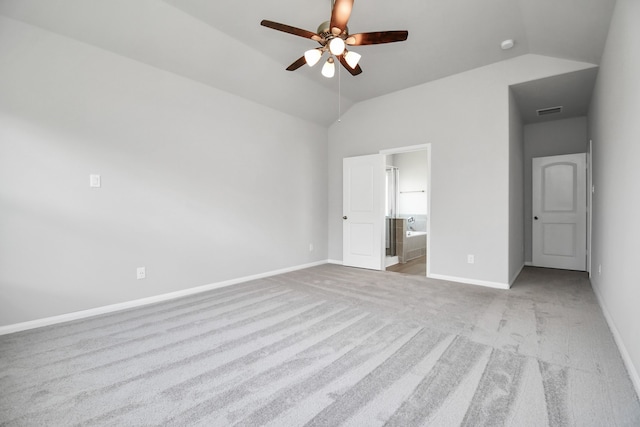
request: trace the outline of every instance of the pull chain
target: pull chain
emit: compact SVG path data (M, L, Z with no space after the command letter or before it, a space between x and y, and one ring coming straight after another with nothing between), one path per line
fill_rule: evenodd
M341 72L340 61L338 61L339 63L337 67L338 67L338 116L338 122L341 122Z
M341 122L341 68L340 64L341 65L340 61L338 57L336 57L338 63L336 66L338 69L338 122ZM330 6L330 15L334 14L333 13L333 9L335 5L335 0L329 0Z

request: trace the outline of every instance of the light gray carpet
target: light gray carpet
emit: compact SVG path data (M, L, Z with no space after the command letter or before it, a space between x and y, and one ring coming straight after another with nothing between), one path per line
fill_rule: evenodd
M156 305L0 337L0 424L15 426L121 425L364 426L504 426L640 426L640 406L612 337L584 273L526 268L509 292L432 280L421 277L325 265L246 283Z

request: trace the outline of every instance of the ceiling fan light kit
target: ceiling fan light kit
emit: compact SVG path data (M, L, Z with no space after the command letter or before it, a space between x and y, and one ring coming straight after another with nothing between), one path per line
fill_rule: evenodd
M325 51L329 50L330 56L322 69L322 75L331 79L335 73L335 58L354 76L362 74L362 68L358 65L361 55L346 49L347 46L356 46L388 43L404 41L408 38L408 31L389 31L362 33L350 35L348 29L347 24L351 14L354 0L334 0L330 21L323 22L318 28L316 33L287 25L267 20L262 21L260 25L273 29L313 40L319 43L322 47L314 49L307 50L302 57L292 63L286 70L293 71L305 64L312 66L319 62Z
M306 51L304 55L305 60L308 66L312 67L319 62L324 52L323 50L319 49L313 49Z
M351 51L347 51L344 53L344 57L348 65L353 69L357 66L359 61L361 57L361 55L355 52Z
M325 63L323 67L321 72L324 77L331 78L335 75L335 66L333 57L329 57L327 61Z
M345 41L338 37L333 37L329 42L329 48L332 54L337 56L342 55L345 49Z

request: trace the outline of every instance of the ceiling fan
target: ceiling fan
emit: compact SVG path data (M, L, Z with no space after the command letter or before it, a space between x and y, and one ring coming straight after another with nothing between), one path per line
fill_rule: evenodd
M308 50L304 55L287 67L288 72L296 70L305 64L312 66L319 62L324 53L329 51L329 57L322 69L322 74L326 77L332 77L335 73L335 56L342 65L354 76L362 73L362 68L357 64L361 57L358 53L347 50L346 46L357 46L379 44L405 41L408 36L408 31L387 31L349 34L347 24L351 14L354 0L334 0L330 21L323 22L318 28L316 33L287 25L267 20L262 20L260 25L273 29L313 40L319 43L321 47Z

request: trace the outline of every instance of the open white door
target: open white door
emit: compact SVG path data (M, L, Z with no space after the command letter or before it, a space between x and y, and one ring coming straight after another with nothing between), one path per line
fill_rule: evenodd
M343 159L343 265L348 266L378 270L384 269L383 260L384 198L385 156L378 154Z
M533 189L532 258L533 266L585 271L586 265L586 153L534 158L532 166Z

